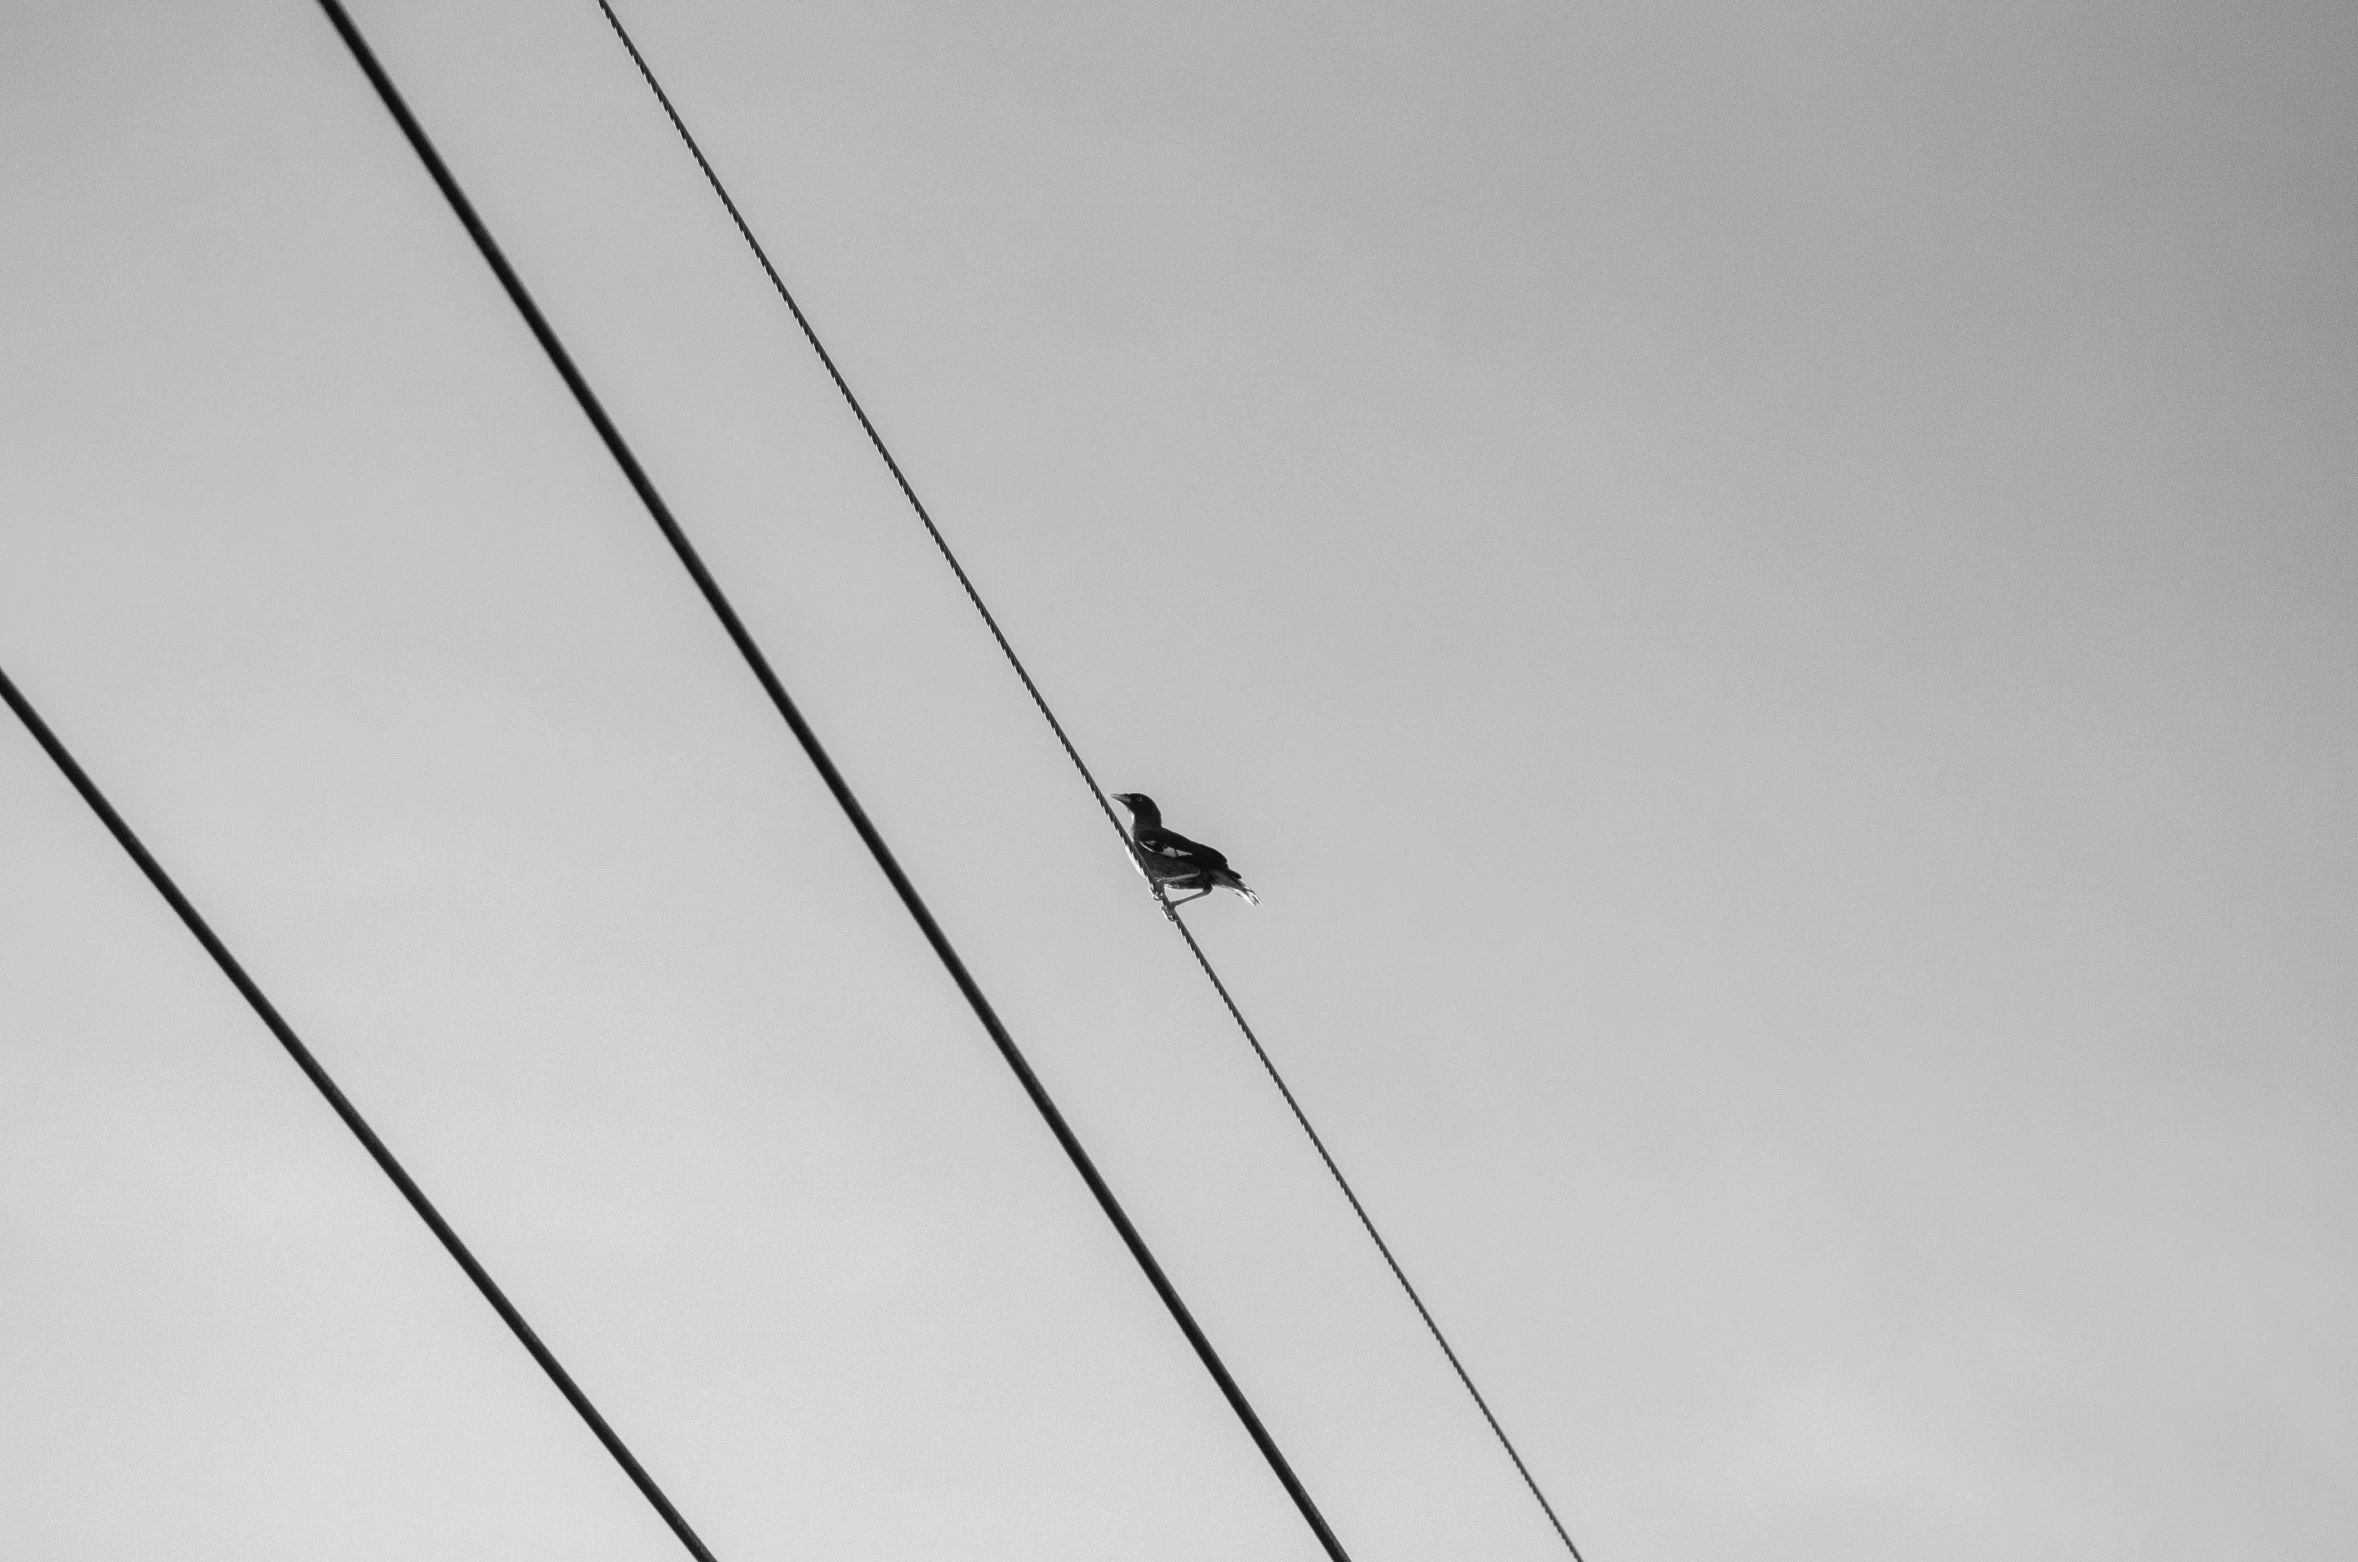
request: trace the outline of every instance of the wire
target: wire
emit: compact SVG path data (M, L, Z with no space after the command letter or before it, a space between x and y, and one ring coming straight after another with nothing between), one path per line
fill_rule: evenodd
M608 0L595 2L748 247L834 383L1023 686L1123 844L1124 851L1135 859L1137 849L1090 769L997 622L865 410ZM1373 1222L1362 1203L1206 955L1174 907L1150 883L1149 891L1178 932L1358 1219L1567 1551L1578 1562L1585 1560L1521 1456Z
M1293 1469L1048 1093L733 607L678 524L634 454L338 0L319 0L360 66L698 589L1038 1111L1321 1544L1333 1562L1350 1559Z
M7 704L370 1155L691 1554L702 1562L716 1561L674 1505L417 1184L348 1099L258 985L11 680L0 669L0 700Z
M782 301L968 598L1124 846L1125 855L1132 852L1128 835L1079 751L1048 704L847 381L615 12L605 0L597 0L599 8Z
M1545 1495L1376 1226L1249 1023L1176 909L1166 905L1165 910L1207 978L1393 1275L1567 1550L1577 1562L1585 1561Z

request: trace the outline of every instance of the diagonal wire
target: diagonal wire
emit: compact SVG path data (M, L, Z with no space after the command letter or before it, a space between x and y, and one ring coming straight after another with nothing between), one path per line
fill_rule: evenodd
M1332 1562L1351 1560L1281 1450L1056 1105L747 628L680 526L610 416L338 0L318 0L356 61L720 624L905 907L1066 1155Z
M608 0L596 3L744 241L800 329L1023 686L1123 844L1124 853L1135 858L1137 850L1093 774L997 622L866 411ZM1383 1237L1246 1018L1176 909L1150 884L1150 891L1178 932L1359 1221L1567 1551L1578 1562L1584 1558L1516 1448Z
M1365 1231L1561 1541L1576 1562L1584 1562L1581 1553L1505 1431L1319 1135L1226 986L1175 908L1166 903L1164 910L1184 941Z
M1124 846L1126 856L1133 852L1128 836L1101 787L1025 667L857 397L637 47L607 0L597 0L600 9L750 250L968 598Z
M195 907L7 675L0 670L0 702L6 703L356 1138L645 1497L698 1562L715 1562L713 1554L540 1338Z

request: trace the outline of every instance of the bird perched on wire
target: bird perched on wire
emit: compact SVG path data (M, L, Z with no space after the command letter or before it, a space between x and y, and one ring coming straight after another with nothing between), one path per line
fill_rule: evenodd
M1134 815L1132 835L1137 862L1167 905L1181 905L1225 887L1255 905L1259 900L1219 851L1162 826L1159 808L1145 793L1116 794L1115 799ZM1169 891L1175 888L1194 891L1178 900L1170 900Z

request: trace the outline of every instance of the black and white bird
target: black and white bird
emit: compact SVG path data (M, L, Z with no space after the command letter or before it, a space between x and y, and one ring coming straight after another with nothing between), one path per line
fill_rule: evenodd
M1221 852L1162 826L1159 808L1145 793L1117 794L1114 799L1134 814L1132 836L1139 865L1169 905L1178 905L1225 887L1255 905L1259 899L1237 874ZM1170 889L1193 890L1179 900L1169 900Z

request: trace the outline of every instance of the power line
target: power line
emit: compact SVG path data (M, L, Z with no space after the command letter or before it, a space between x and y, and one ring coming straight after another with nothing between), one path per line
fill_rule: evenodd
M7 704L370 1155L697 1562L717 1562L683 1516L335 1082L191 902L10 679L0 669L0 700Z
M1350 1562L1341 1543L1022 1053L726 596L678 524L640 463L338 0L318 0L341 37L672 549L969 1005L1124 1243L1333 1562Z
M1165 905L1168 915L1343 1196L1528 1489L1575 1562L1583 1562L1580 1551L1388 1245L1241 1010L1175 908Z
M1135 852L1129 836L1090 769L984 601L869 416L608 0L596 3L744 241L877 452L1009 664L1119 838L1127 855ZM1150 886L1158 904L1176 929L1357 1218L1574 1562L1584 1562L1580 1551L1475 1383L1220 977L1175 908Z
M599 7L741 236L782 301L1030 697L1129 853L1128 837L1091 771L1043 696L852 389L615 12L605 0L598 0Z

